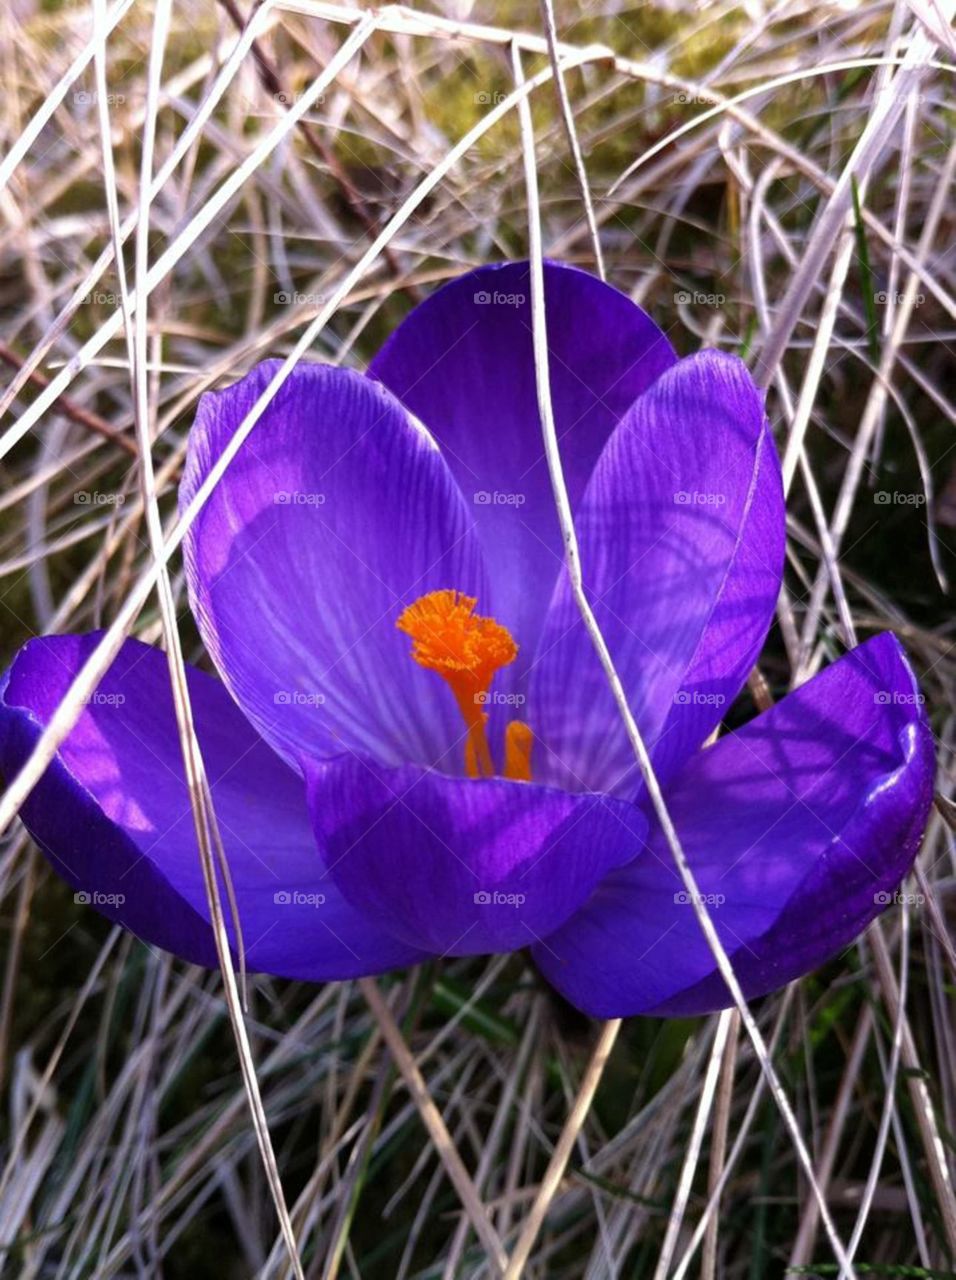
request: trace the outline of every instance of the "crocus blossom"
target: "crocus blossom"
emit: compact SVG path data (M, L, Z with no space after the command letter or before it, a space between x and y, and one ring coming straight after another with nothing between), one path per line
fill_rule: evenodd
M599 1016L696 1014L731 1003L650 804L623 723L570 591L543 445L535 387L527 263L474 270L437 291L398 327L365 374L317 363L299 363L229 464L184 541L190 602L219 679L190 668L187 681L251 970L305 980L343 979L412 964L426 957L530 949L545 977L580 1009ZM921 695L900 644L891 634L875 635L738 730L712 738L760 654L781 584L785 512L778 461L760 393L739 358L708 349L679 360L663 332L623 294L576 268L547 263L545 293L552 402L589 596L707 908L748 998L762 995L809 971L848 945L891 898L914 859L931 800L934 751ZM202 965L216 962L164 654L129 639L23 808L23 820L52 864L92 906L149 942ZM97 636L40 637L23 646L0 685L0 766L9 778L23 765ZM190 501L279 366L269 360L226 389L202 397L190 438L180 503Z

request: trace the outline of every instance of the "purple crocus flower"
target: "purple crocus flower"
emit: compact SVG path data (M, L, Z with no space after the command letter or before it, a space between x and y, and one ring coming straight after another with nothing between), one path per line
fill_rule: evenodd
M579 1008L595 1015L696 1014L731 1002L647 800L619 714L570 594L542 443L534 381L527 263L480 268L440 289L396 330L365 374L319 364L299 365L231 462L184 544L192 607L220 680L190 669L189 690L232 877L249 969L305 980L343 979L412 964L426 957L530 948L545 977ZM753 666L771 621L783 571L784 509L780 472L760 393L738 358L709 350L678 360L664 334L625 296L582 271L551 263L544 271L553 404L588 591L702 893L748 997L767 993L815 967L849 943L886 903L912 864L932 797L933 743L913 673L892 634L874 636L742 728L705 747ZM200 964L216 963L163 653L128 640L24 808L23 820L56 869L100 911L150 942ZM25 645L0 688L0 766L9 777L21 766L97 637L49 635ZM202 397L190 441L181 499L189 501L274 372L269 361L226 390Z

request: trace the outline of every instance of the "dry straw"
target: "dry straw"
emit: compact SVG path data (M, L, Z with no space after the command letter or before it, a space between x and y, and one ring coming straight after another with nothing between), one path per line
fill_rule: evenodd
M0 354L11 375L0 401L0 547L8 637L107 624L103 637L0 804L7 952L0 1034L8 1120L0 1179L0 1259L29 1277L184 1273L211 1221L225 1222L203 1267L225 1246L243 1275L568 1275L743 1276L808 1265L853 1277L857 1263L909 1265L940 1275L956 1256L956 1210L948 1138L956 1126L952 1017L953 947L940 935L953 873L943 819L927 834L918 882L928 910L889 912L827 989L811 981L749 1010L692 876L577 572L576 543L550 405L541 257L554 252L586 263L704 341L747 351L769 388L791 500L791 584L779 604L778 679L799 683L858 633L892 625L915 653L935 706L944 791L951 761L953 660L944 615L897 596L880 563L854 560L851 531L889 454L892 411L900 410L925 498L946 487L948 446L924 427L927 409L946 425L955 417L937 354L953 342L954 280L942 257L956 151L944 105L951 75L950 6L663 7L650 23L615 4L572 24L547 1L493 19L266 0L245 20L232 2L203 15L178 2L94 4L43 16L24 3L0 15L0 51L6 71L0 194L8 314ZM536 369L548 460L575 591L675 859L737 1008L680 1032L614 1023L581 1033L511 961L455 961L393 981L303 990L233 972L216 870L223 856L183 671L192 648L177 555L184 533L300 357L361 363L380 315L475 261L512 255L519 245L531 256ZM64 911L14 817L129 633L165 647L222 976L185 969L111 931L104 944L86 914L54 927ZM201 390L278 351L283 363L186 512L170 516L189 416ZM682 310L683 284L700 274L720 282L733 307ZM945 535L930 517L911 543L945 587ZM834 406L845 387L861 388L862 410L849 432ZM787 1202L792 1230L779 1235L753 1198ZM69 496L103 487L124 500L80 510ZM877 278L886 283L874 354L868 317ZM713 189L725 199L717 222L705 212ZM380 168L380 191L360 188Z

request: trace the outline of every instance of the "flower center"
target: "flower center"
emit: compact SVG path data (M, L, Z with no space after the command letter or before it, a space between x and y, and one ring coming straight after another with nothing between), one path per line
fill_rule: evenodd
M493 777L495 772L486 732L488 714L483 708L488 702L490 686L496 671L514 661L519 649L508 629L492 618L475 614L476 599L451 589L428 592L405 609L397 620L397 627L413 639L412 657L419 665L440 675L450 687L468 731L465 746L465 771L468 777ZM529 727L516 719L508 724L505 733L505 778L527 781L531 779L530 759L533 736Z

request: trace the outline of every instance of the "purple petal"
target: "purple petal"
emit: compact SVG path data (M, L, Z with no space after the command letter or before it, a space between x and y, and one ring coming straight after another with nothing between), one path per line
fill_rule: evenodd
M545 607L562 560L562 546L544 454L534 377L528 263L520 262L483 267L449 283L415 309L385 344L368 371L386 385L431 429L467 499L473 500L479 534L493 582L495 613L512 631L525 655L509 675L509 683L520 683L520 672L533 653ZM556 263L544 264L552 400L571 500L578 501L606 439L628 408L676 359L668 340L645 313L620 292L581 270Z
M666 799L680 839L746 997L753 998L780 987L815 968L849 944L888 903L913 862L931 805L934 773L933 742L916 681L898 641L889 633L871 639L742 729L699 753L671 789ZM576 1006L596 1016L687 1015L706 1012L732 1003L659 830L633 864L610 875L581 912L534 950L535 958L547 978Z
M150 942L197 964L217 965L164 653L131 640L127 641L21 812L23 821L57 872L103 914ZM323 874L308 816L303 782L257 737L218 680L188 668L191 701L238 906L249 969L308 980L347 978L403 966L421 959L421 951L396 942L351 907ZM20 768L97 640L97 635L45 637L26 644L0 683L0 769L9 778ZM235 942L223 881L222 898L231 936Z
M511 950L528 945L562 923L581 905L607 871L629 859L642 845L647 821L631 804L594 795L562 793L530 783L452 778L412 767L390 770L351 756L307 768L310 803L317 839L323 847L330 878L357 908L404 941L439 953L459 955Z
M452 700L435 675L416 666L395 623L404 606L428 591L449 587L487 598L472 516L433 441L382 386L354 372L315 364L299 364L230 464L184 541L192 604L207 647L234 696L264 738L293 763L303 754L321 758L352 748L391 762L438 762L460 737L460 722ZM234 387L202 398L190 439L180 504L185 507L278 367L275 361L262 363Z
M706 350L682 361L663 375L626 416L601 456L576 518L586 588L640 728L662 779L671 775L716 726L748 675L769 627L781 580L785 527L779 464L764 414L762 398L741 360ZM558 785L634 794L635 757L563 574L550 609L532 677L527 717L540 740L547 770L541 777Z

